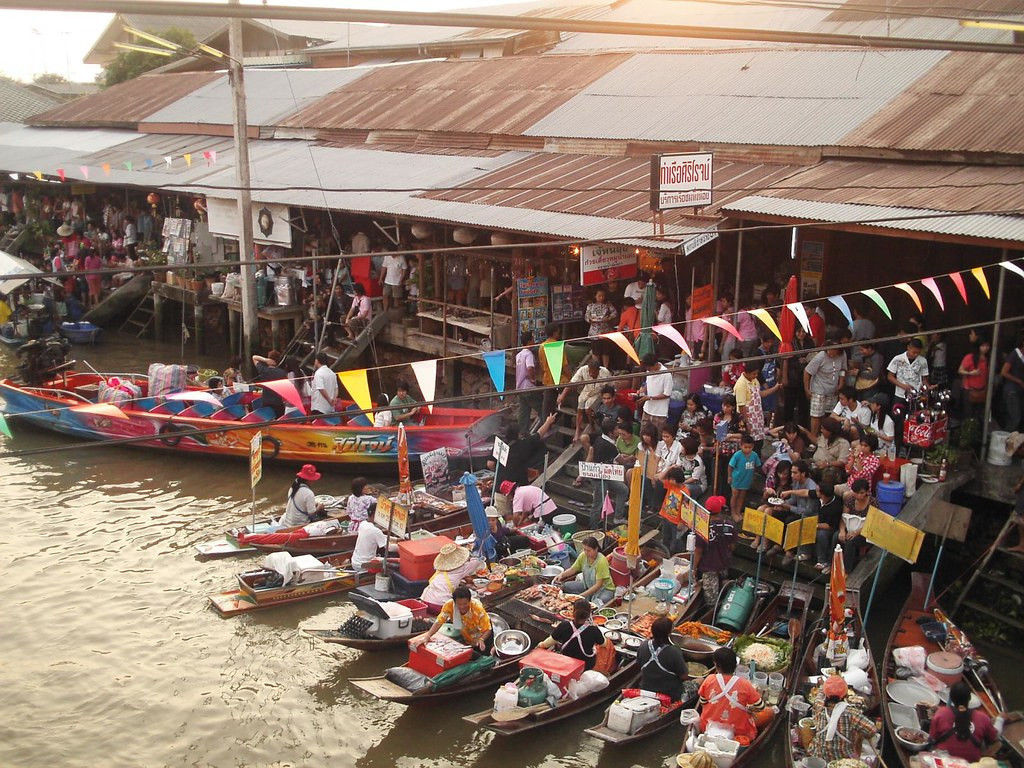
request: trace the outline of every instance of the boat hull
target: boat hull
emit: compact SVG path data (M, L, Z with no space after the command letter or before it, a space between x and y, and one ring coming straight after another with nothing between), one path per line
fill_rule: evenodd
M264 459L290 463L392 465L398 460L398 428L317 425L301 423L223 421L134 410L129 405L123 409L126 419L70 409L87 403L74 392L81 384L98 382L98 377L71 373L71 382L59 379L44 387L24 388L7 379L0 381L0 395L6 403L5 412L17 422L85 440L100 441L129 440L132 446L173 452L181 455L218 456L248 460L250 439L258 432L263 432ZM457 409L436 407L430 419L434 423L424 426L412 426L406 429L410 462L415 462L421 454L444 447L452 458L482 458L490 455L493 438L500 422L500 413L495 411Z

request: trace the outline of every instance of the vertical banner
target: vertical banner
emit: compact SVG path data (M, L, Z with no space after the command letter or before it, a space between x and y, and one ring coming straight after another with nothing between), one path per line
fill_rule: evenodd
M361 410L372 412L373 405L369 390L367 373L366 369L354 369L356 370L342 371L337 374L340 382Z
M433 401L435 397L438 361L434 360L419 361L413 362L411 364L417 383L423 395L424 400L428 403L427 407L429 412L433 412Z
M254 434L250 442L250 453L249 457L250 461L250 476L251 488L255 488L262 478L262 432L260 431Z
M495 388L500 393L504 393L506 386L505 377L506 355L505 350L497 350L486 352L482 355Z

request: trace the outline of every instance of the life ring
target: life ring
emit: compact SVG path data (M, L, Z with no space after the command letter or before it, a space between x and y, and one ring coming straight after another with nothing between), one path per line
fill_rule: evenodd
M187 425L181 425L168 422L162 425L159 431L161 443L169 447L175 447L180 443L182 438L186 436L190 433L198 432L197 428Z
M263 454L263 460L272 460L277 458L281 447L281 442L276 438L272 436L265 436L262 438ZM272 447L272 452L268 454L266 448L269 443Z

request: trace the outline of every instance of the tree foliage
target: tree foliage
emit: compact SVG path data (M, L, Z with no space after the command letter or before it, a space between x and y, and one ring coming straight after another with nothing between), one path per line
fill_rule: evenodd
M133 79L153 69L183 57L185 52L175 52L169 57L137 51L123 51L109 64L104 66L96 78L97 83L104 88ZM177 27L173 27L162 31L144 30L179 45L184 49L191 50L196 46L196 41L191 32ZM159 49L158 45L139 39L138 44Z
M35 75L33 78L33 83L41 85L52 84L59 84L68 83L67 78L59 74L47 72Z

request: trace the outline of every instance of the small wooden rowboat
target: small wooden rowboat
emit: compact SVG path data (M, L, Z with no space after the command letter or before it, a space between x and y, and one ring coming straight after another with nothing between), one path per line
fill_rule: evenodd
M780 707L784 704L785 694L791 685L798 654L797 644L807 620L807 614L812 596L811 589L799 584L792 592L787 584L769 601L762 612L748 621L745 631L755 628L755 633L769 631L781 622L791 618L796 620L798 626L786 625L796 635L789 640L794 646L791 661L785 672L787 678L783 688L784 693L780 700ZM678 706L668 710L633 733L628 734L608 728L608 712L600 725L588 728L584 732L604 742L615 745L631 744L663 731L678 722L680 710L694 707L698 699L695 692ZM775 718L758 736L757 741L768 742L777 727L779 718ZM714 618L706 613L700 620L706 623ZM790 607L790 593L794 598ZM753 742L748 749L755 748Z
M209 558L216 557L222 557L259 551L255 547L244 545L239 545L237 539L226 536L193 545L198 555ZM267 518L245 526L244 530L248 533L266 533L276 527L276 521L272 518Z
M963 661L963 681L969 685L980 706L993 718L1006 710L1002 692L991 675L987 663L977 657L965 634L943 613L934 599L926 607L924 603L929 579L929 573L912 573L912 590L888 640L883 667L883 679L887 684L896 680L896 662L892 652L910 646L922 646L926 654L945 650L936 640L931 628L939 629L938 624L944 625L940 631L952 639L952 645L968 652ZM1002 736L1005 747L1009 750L1010 761L1019 763L1024 756L1024 722L1018 713L1008 717ZM882 708L887 731L901 764L910 768L914 754L905 747L896 735L897 728L910 722L895 722L893 701ZM901 714L911 720L917 719L917 715L910 715L905 705Z
M270 586L276 572L262 568L237 575L238 589L212 595L208 598L214 608L223 616L227 617L249 612L346 592L360 585L360 579L366 580L366 575L347 569L351 559L350 553L319 558L325 572L316 574L323 578L281 586Z

